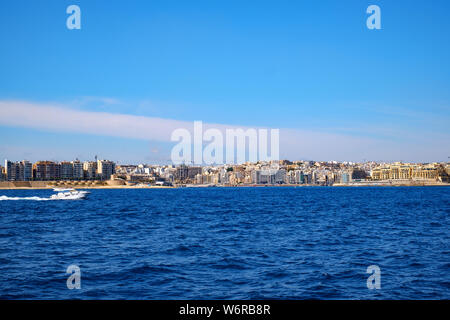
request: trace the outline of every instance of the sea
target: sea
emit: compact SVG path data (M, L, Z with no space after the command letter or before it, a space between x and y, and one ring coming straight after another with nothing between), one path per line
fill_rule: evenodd
M53 190L0 190L0 299L343 299L450 299L450 187L212 187L207 188L139 189L90 189L85 200L49 200Z

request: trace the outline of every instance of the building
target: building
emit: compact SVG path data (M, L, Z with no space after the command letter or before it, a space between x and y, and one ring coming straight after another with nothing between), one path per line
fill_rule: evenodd
M177 168L175 176L176 179L181 181L187 179L188 175L188 167L185 165L183 164L178 167Z
M295 182L298 184L304 184L305 182L304 174L303 171L297 170L295 172Z
M281 184L285 182L286 178L286 171L283 169L279 170L275 169L268 169L266 170L254 170L252 173L252 177L253 183L258 184Z
M286 183L289 184L294 184L298 183L296 181L295 171L291 170L287 172L286 177Z
M33 178L36 180L57 180L61 179L61 165L57 163L50 161L39 161L34 164L33 165Z
M202 175L202 167L189 167L183 164L176 168L175 178L180 181L187 180L187 179L194 180L198 174Z
M416 180L447 181L448 175L443 165L437 163L427 164L413 164L393 163L395 164L386 165L378 167L372 170L371 175L372 180Z
M9 181L14 180L16 180L16 167L14 163L10 161L5 159L5 180Z
M12 181L28 181L32 179L32 164L28 161L24 160L20 162L13 162L6 160L5 161L5 180Z
M72 180L73 178L73 166L71 162L62 162L60 163L61 169L61 179L66 180Z
M3 170L5 170L0 164L0 181L4 181L5 179L5 171Z
M344 184L348 184L351 180L351 176L352 177L350 173L346 172L342 172L341 177L341 178L340 182Z
M83 163L84 178L89 180L93 180L96 179L97 175L97 162L87 161Z
M351 179L354 180L362 180L367 178L367 174L366 171L358 168L356 168L352 170L351 175Z
M111 161L107 160L98 160L97 163L97 173L98 177L102 180L109 180L111 177L115 172L115 163Z
M431 165L427 165L425 166L417 166L412 168L411 173L411 178L417 180L438 180L439 176L440 176L439 167Z
M81 180L84 179L84 175L83 164L78 160L71 162L72 166L73 174L73 179L77 180Z
M28 181L32 180L33 176L32 163L28 161L24 160L19 163L19 177L21 181Z

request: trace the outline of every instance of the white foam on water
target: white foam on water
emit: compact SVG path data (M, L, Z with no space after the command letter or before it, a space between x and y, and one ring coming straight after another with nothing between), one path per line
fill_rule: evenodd
M35 196L31 197L9 197L4 195L0 196L0 201L11 200L16 200L14 201L21 200L41 201L58 200L76 200L83 199L86 195L89 192L85 191L71 191L73 192L68 192L53 194L51 197L45 198Z
M41 201L52 200L54 199L47 198L43 198L35 196L33 197L10 197L2 195L1 197L0 195L0 201L11 200L26 200Z

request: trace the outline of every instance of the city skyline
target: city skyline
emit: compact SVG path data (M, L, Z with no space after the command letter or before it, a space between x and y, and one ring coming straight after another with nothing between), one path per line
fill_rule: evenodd
M113 161L100 159L96 157L96 161L65 161L61 162L43 161L32 163L25 160L18 162L5 160L4 167L0 166L0 187L48 187L55 184L70 185L75 183L78 187L85 186L131 186L150 187L151 185L180 186L191 184L209 186L241 186L264 185L320 185L324 186L339 185L382 185L396 183L411 185L423 184L436 185L444 185L450 181L450 162L426 164L396 163L391 164L370 162L363 163L341 162L334 161L329 162L276 160L203 166L182 164L178 165L151 165L147 164L131 165L119 165Z

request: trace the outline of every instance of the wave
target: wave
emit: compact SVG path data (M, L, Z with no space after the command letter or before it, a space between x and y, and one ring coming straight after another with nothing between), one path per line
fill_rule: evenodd
M42 201L51 200L53 199L47 198L43 198L35 196L31 197L10 197L6 196L2 195L4 196L0 196L0 201L11 200L25 200Z
M84 198L88 192L84 191L77 191L75 192L71 192L61 193L55 194L50 197L46 198L36 196L28 197L9 197L4 195L0 196L0 201L12 200L15 201L25 200L36 201L62 200L79 200Z

